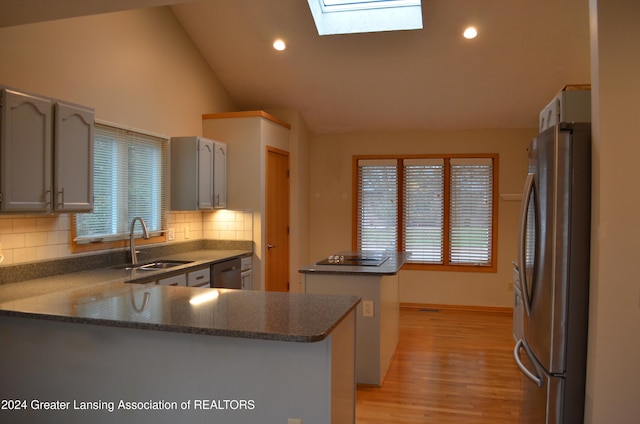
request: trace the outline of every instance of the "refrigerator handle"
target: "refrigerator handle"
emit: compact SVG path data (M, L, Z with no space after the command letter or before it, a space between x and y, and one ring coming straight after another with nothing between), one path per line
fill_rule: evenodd
M518 255L519 265L518 270L521 286L523 298L523 303L525 307L525 311L528 316L531 315L528 283L526 276L526 243L527 221L527 213L531 199L534 175L533 173L528 173L525 183L524 189L523 200L521 208L519 235L519 250Z
M514 359L520 371L532 381L539 387L543 387L543 380L535 374L528 369L526 367L522 362L519 353L523 346L523 340L518 340L515 346L513 353ZM526 348L524 353L527 353Z

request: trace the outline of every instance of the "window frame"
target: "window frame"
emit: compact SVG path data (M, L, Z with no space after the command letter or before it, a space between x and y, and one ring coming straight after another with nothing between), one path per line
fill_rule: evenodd
M422 2L418 0L390 0L358 1L354 3L325 5L324 0L307 0L318 34L322 36L337 34L353 34L367 32L410 30L419 30L423 29L422 12Z
M71 241L70 246L71 253L80 253L123 248L129 247L129 236L124 237L117 239L111 239L104 241L85 241L78 244L76 227L77 221L77 214L71 214L70 219L70 237ZM96 123L104 126L111 127L115 130L134 133L141 135L159 139L162 141L165 159L164 164L164 172L161 176L164 189L164 210L160 210L161 216L160 218L162 223L166 223L168 207L168 200L166 196L166 192L168 185L169 159L169 137L142 130L125 127L121 125L109 122L96 120ZM152 236L148 240L140 236L135 238L136 245L144 245L167 242L166 230L162 228L158 230L152 231ZM159 235L153 235L159 233Z
M418 154L396 155L352 155L352 247L354 251L358 250L358 207L359 197L358 164L359 160L387 160L392 159L397 161L398 199L398 251L402 253L404 245L403 224L404 216L403 212L404 198L404 177L403 166L404 160L419 159L441 159L445 160L444 173L444 187L443 260L444 264L436 264L413 262L409 261L405 263L402 269L417 270L496 273L498 260L498 218L499 212L498 208L499 192L499 153L480 153L472 154L456 153L454 154ZM450 233L450 170L449 159L469 159L486 158L493 159L493 180L491 228L491 265L448 264L450 249L449 239Z

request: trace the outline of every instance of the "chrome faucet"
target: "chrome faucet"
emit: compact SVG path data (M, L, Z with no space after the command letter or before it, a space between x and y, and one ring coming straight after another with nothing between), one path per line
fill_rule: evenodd
M130 228L130 248L131 258L132 264L138 264L137 257L137 253L140 253L135 249L134 232L134 227L137 220L141 222L143 233L143 239L149 239L150 237L149 232L146 223L142 217L135 217L132 221Z

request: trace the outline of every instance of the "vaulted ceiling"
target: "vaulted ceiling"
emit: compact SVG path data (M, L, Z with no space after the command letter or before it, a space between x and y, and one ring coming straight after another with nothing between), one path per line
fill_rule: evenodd
M302 0L111 0L107 2L98 0L4 0L17 11L10 16L0 13L0 26L143 7L169 5L212 69L241 109L293 108L299 110L313 133L410 129L430 129L434 130L537 127L538 113L565 84L590 83L588 0L423 0L423 30L346 35L318 36L307 2ZM464 28L472 23L480 32L475 40L466 40L461 35ZM289 47L281 53L270 46L278 36L286 41Z

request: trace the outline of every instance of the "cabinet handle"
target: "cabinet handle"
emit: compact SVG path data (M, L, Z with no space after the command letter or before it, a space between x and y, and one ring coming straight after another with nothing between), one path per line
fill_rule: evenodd
M230 267L232 268L228 268L221 271L221 273L231 272L237 270L235 269L239 269L235 266Z
M58 204L63 207L64 207L65 203L64 198L64 188L61 188L61 192L60 190L59 194L61 198L61 202Z
M52 190L50 187L50 189L45 191L45 206L50 206L51 204L51 196Z

